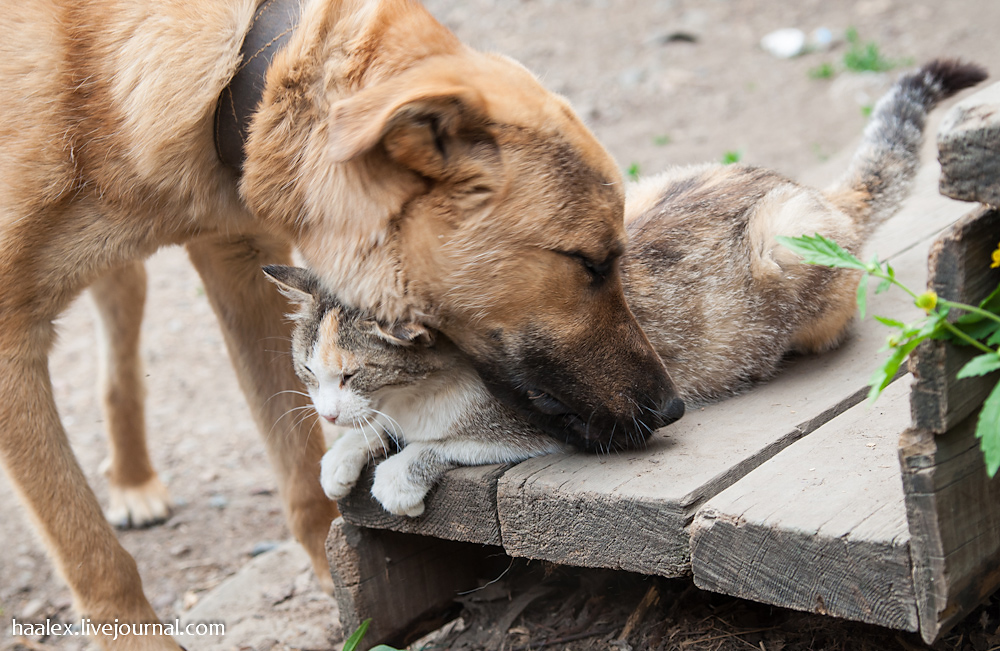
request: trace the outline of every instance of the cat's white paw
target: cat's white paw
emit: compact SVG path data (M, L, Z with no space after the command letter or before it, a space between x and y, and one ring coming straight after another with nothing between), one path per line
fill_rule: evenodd
M377 468L371 493L387 511L393 514L411 517L416 517L424 513L425 508L424 499L428 491L426 487L411 482L408 477L407 468L402 464L392 464L392 457Z
M338 500L348 495L357 482L364 464L359 465L341 457L337 454L334 448L325 453L321 461L320 483L327 497L333 500Z

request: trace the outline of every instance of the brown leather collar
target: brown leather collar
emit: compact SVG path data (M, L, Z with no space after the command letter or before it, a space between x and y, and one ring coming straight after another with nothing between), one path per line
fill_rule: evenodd
M241 48L241 63L229 84L223 91L216 105L214 134L216 149L220 159L227 166L241 174L245 156L244 148L251 119L261 100L264 91L266 74L273 57L286 43L298 24L300 9L300 0L265 0L258 6Z

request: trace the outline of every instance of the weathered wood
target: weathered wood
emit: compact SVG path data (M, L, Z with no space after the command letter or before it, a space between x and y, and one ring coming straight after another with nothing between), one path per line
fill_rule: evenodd
M585 455L560 455L528 460L505 473L498 483L498 507L504 548L512 555L577 565L618 568L667 576L681 576L690 572L688 527L698 506L791 444L858 403L867 392L866 384L887 337L883 326L867 320L859 324L840 349L821 355L795 358L777 378L742 395L687 414L681 420L655 434L647 449L598 459ZM909 240L894 245L907 250L892 259L898 278L919 288L925 281L927 244L910 247L918 237L911 231ZM890 292L870 297L870 311L906 320L920 315L903 292ZM962 205L949 202L954 210Z
M795 443L707 502L698 512L691 528L691 558L695 584L701 588L794 609L815 612L915 632L918 624L909 549L909 535L896 450L898 435L909 425L908 378L893 383L874 406L859 404Z
M976 305L1000 283L1000 269L990 269L991 254L1000 239L1000 211L979 209L966 216L932 245L930 253L928 287L944 298ZM971 349L952 345L939 340L924 343L917 351L911 369L918 380L914 385L911 403L914 427L927 429L939 433L947 431L965 418L980 405L997 381L995 374L983 377L955 380L956 371L977 353Z
M367 618L373 618L361 647L362 651L382 642L405 647L419 631L418 624L444 611L461 591L476 588L479 576L497 575L498 558L507 559L498 548L393 532L355 527L339 517L332 525L326 547L332 571L342 627L346 634L352 632Z
M355 488L349 496L339 501L338 505L346 521L357 526L391 530L453 540L501 546L500 532L496 503L497 479L511 466L498 464L493 465L458 468L447 472L425 501L426 512L417 518L393 515L384 510L371 493L374 471L374 467L367 468Z
M968 201L976 201L994 206L1000 205L1000 113L1000 84L993 84L958 103L947 113L941 124L938 134L939 158L942 170L940 182L940 193L953 198Z
M912 393L913 428L903 434L899 451L902 468L921 633L929 643L972 610L983 598L1000 586L1000 482L988 480L974 431L978 407L998 380L996 374L956 381L955 373L975 352L943 342L929 342L921 347L912 366L917 377ZM1000 237L1000 212L983 209L970 212L932 246L929 287L945 298L973 304L985 297L1000 281L1000 271L990 269L991 253Z
M912 538L911 544L922 636L929 644L960 620L1000 586L1000 481L987 478L983 459L974 432L977 413L973 414L944 435L921 429L908 430L901 441L900 452L908 519Z

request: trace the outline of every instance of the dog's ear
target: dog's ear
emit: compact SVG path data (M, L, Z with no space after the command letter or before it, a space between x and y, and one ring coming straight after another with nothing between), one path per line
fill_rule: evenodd
M263 272L277 287L279 291L293 302L304 305L310 305L316 302L319 296L319 281L311 272L303 268L280 265L267 265L262 268Z
M434 334L424 326L415 322L401 322L387 326L374 322L374 332L379 336L391 344L405 346L415 345L427 347L432 346L435 340Z
M496 144L486 131L486 113L483 97L473 88L443 81L425 81L419 84L405 84L389 81L367 89L334 105L330 139L330 151L334 162L346 162L381 144L392 159L426 177L440 179L446 175L450 167L465 167L473 160L493 166L500 160ZM459 176L466 178L477 175L463 169ZM487 177L498 170L482 170Z

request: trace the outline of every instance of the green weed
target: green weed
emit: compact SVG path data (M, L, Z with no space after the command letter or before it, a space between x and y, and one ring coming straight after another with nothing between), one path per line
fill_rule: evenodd
M730 150L725 152L721 160L724 165L727 165L737 163L741 161L743 157L744 153L742 149L738 150Z
M878 44L873 41L862 43L855 27L849 27L845 36L848 46L843 58L843 62L846 69L855 72L882 72L891 70L898 66L897 62L888 59L881 54Z

